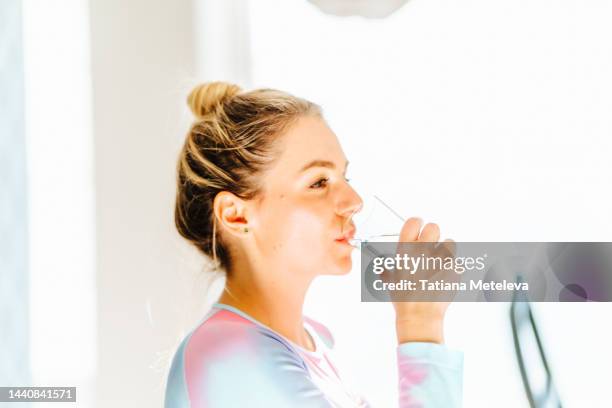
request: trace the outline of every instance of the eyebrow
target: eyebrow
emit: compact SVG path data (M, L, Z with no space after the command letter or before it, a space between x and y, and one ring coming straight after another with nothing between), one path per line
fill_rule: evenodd
M333 162L325 160L314 160L302 167L301 171L299 172L303 172L313 167L324 167L333 169L337 168ZM349 161L346 161L345 166L345 171L348 166L349 162Z

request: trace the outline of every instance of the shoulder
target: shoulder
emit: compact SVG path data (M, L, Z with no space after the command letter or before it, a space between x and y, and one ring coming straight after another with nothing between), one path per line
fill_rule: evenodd
M239 355L243 357L250 355L257 356L273 354L281 351L296 354L294 348L284 339L274 332L230 311L224 310L215 310L207 319L194 330L187 340L184 348L186 368L189 372L190 363L204 359L208 361Z
M290 392L293 385L299 386L300 382L308 381L308 369L297 351L284 339L272 331L230 311L224 310L213 310L209 316L184 339L176 353L168 380L166 395L181 394L184 400L188 400L190 405L167 404L166 408L173 407L227 406L238 402L236 398L257 398L257 395L268 394L270 399L277 393ZM288 382L291 377L298 381Z

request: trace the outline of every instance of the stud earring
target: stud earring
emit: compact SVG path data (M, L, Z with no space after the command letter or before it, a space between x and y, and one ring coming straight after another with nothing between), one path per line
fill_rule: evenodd
M248 227L244 227L244 231L246 234L249 230L248 229Z

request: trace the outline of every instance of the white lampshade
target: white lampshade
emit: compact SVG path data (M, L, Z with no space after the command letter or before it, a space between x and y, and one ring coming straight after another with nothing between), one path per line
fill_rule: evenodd
M341 16L352 16L356 15L368 18L383 18L390 15L402 7L408 0L308 0L326 13Z

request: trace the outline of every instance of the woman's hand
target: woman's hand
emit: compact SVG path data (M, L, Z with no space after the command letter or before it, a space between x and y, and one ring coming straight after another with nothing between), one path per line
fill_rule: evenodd
M425 302L393 301L396 314L396 326L398 343L413 342L424 342L443 343L443 322L446 311L451 302ZM438 224L428 223L421 229L423 221L419 218L413 217L406 221L400 233L399 242L438 242L440 235ZM447 249L454 253L454 240L444 240Z

